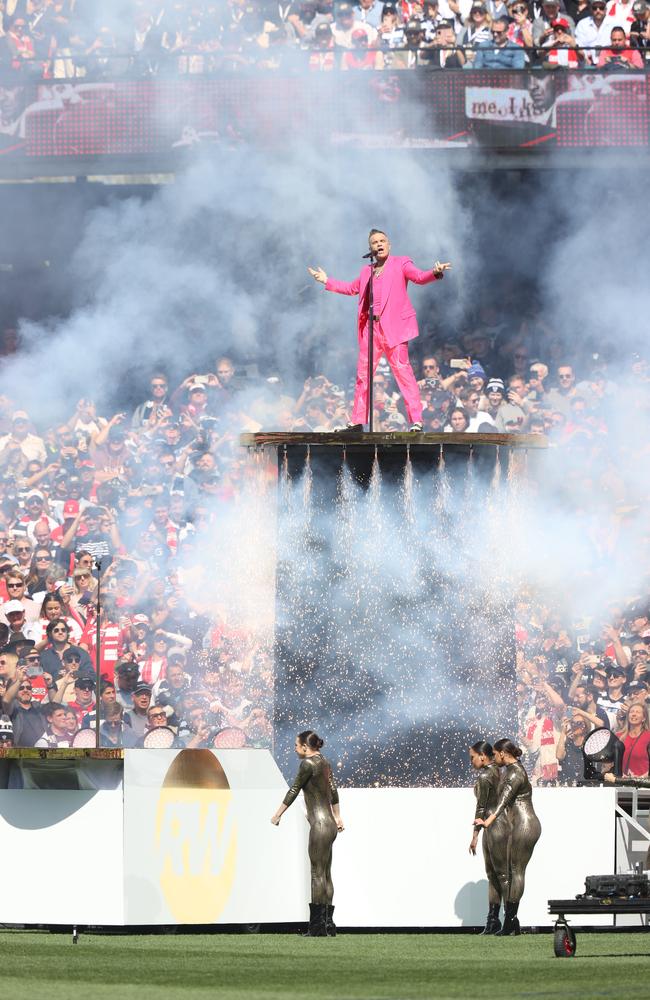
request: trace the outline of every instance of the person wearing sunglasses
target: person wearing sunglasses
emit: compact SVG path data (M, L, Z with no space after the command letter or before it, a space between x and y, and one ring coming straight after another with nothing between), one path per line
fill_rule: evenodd
M14 745L20 747L27 747L34 746L43 735L47 725L43 707L34 699L31 680L27 675L27 665L19 663L16 668L16 673L14 678L7 688L2 700L3 711L9 716L12 723L14 732Z
M46 643L40 652L41 662L45 671L52 676L53 680L57 681L62 673L70 673L75 674L79 671L92 673L93 667L91 660L87 651L70 642L70 627L64 618L57 618L49 622L46 631Z
M508 27L508 39L526 49L532 48L533 41L532 34L532 22L529 16L529 10L527 4L521 0L511 0L508 4L508 11L511 21Z
M565 12L560 10L559 0L542 0L541 13L533 22L532 29L533 46L541 48L550 48L554 46L556 41L555 33L552 25L560 18L565 19L572 35L575 31L574 19Z
M507 18L498 18L493 21L490 41L481 43L478 48L475 59L471 66L476 69L524 69L526 58L525 52L520 46L509 40ZM466 67L471 64L465 63Z

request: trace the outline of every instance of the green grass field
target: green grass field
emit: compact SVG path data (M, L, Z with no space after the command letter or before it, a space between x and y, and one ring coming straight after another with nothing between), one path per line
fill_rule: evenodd
M75 947L68 935L14 931L0 933L0 996L18 1000L92 1000L137 1000L188 1000L195 997L253 1000L260 998L294 998L298 1000L383 1000L387 998L489 998L495 1000L514 998L632 998L650 995L650 937L643 934L578 934L578 952L573 959L555 959L551 935L522 936L514 939L482 938L464 935L340 935L335 939L302 939L295 935L82 935Z

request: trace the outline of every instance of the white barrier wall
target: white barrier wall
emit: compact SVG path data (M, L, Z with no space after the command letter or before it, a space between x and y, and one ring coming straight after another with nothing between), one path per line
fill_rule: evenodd
M476 926L484 922L487 910L487 884L480 845L475 858L468 853L476 800L471 789L353 789L341 791L341 809L346 828L335 843L333 874L335 882L337 919L343 927ZM555 921L547 913L548 898L573 898L584 889L585 875L614 872L614 790L602 788L544 788L533 791L534 805L542 825L542 834L528 868L526 892L520 908L521 923L527 926L551 926ZM607 922L608 918L589 917L589 923Z
M0 922L105 925L298 922L307 919L309 898L308 829L301 797L283 817L278 829L269 820L286 792L286 783L268 750L176 751L126 750L123 782L108 790L98 775L97 791L63 789L0 790L0 840L5 858L16 859L3 867L3 891L0 895ZM342 789L341 808L346 827L334 845L333 870L337 924L354 927L453 927L481 925L486 913L487 887L481 854L468 855L475 801L471 789ZM534 801L544 831L528 869L527 887L520 913L522 925L549 926L554 921L547 913L547 898L573 897L583 889L585 875L614 873L614 789L600 788L534 790ZM66 893L48 890L49 875L59 873L68 879ZM92 785L92 774L85 773L83 786ZM101 771L104 762L91 762Z

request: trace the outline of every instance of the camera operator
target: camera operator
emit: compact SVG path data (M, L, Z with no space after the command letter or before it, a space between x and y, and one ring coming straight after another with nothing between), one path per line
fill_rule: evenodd
M629 72L631 68L643 69L643 60L641 54L635 49L629 47L624 29L620 27L615 27L611 29L610 42L610 48L602 51L598 62L598 67L610 70L621 70Z

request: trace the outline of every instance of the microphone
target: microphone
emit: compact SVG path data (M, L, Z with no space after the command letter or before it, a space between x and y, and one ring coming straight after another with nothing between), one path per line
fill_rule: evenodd
M376 256L376 251L371 251L366 254L362 256L362 259L371 259Z

